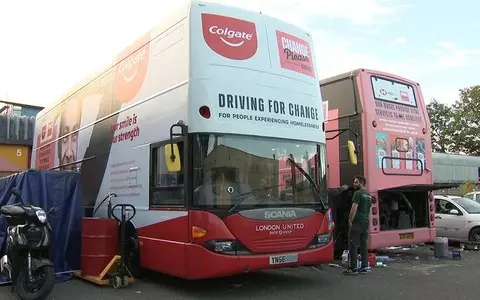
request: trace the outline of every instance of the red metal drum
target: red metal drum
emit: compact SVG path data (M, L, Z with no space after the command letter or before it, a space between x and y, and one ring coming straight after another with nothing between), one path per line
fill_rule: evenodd
M83 218L82 223L82 234L81 257L81 272L83 276L97 276L101 273L111 260L118 252L118 224L115 219L97 218Z

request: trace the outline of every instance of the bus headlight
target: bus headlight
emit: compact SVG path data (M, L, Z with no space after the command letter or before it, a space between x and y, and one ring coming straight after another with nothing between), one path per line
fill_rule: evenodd
M210 241L206 242L205 247L210 250L217 253L228 254L235 254L236 250L236 245L235 241L229 240L208 240Z
M226 252L233 251L234 249L234 245L232 241L218 241L214 243L214 251L217 252Z
M319 234L317 237L317 246L323 246L329 243L331 239L331 235L330 233L326 233L324 234Z
M308 247L308 248L312 249L326 246L331 240L332 239L332 235L330 232L328 233L317 234L311 242Z

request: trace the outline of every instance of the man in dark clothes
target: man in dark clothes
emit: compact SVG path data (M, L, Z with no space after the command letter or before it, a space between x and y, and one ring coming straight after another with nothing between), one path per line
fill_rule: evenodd
M365 190L366 182L366 178L360 175L355 177L353 185L355 189L352 199L352 206L350 211L349 220L349 258L350 264L348 269L343 273L348 274L366 274L368 271L368 255L367 242L369 229L371 205L372 205L372 196ZM361 268L357 269L357 253L359 246L362 260Z
M353 193L353 188L346 185L341 186L343 187L333 188L328 188L328 198L329 206L332 211L332 218L335 223L334 232L334 240L335 256L338 257L344 249L348 247L348 221L351 198Z

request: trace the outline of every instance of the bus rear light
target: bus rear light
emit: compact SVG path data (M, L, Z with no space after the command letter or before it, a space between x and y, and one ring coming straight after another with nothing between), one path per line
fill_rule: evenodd
M375 215L377 214L377 209L378 208L374 207L372 209L372 214Z
M195 226L192 226L192 238L196 239L204 237L207 233L207 230L203 228Z
M377 123L375 119L373 122L372 120L372 125L373 127L377 127Z
M435 215L434 214L430 214L430 221L433 222L434 222L435 218Z
M378 224L378 220L375 218L373 218L372 222L374 226L377 226Z
M434 211L434 207L433 204L430 204L430 211L433 212Z
M372 196L372 204L376 204L377 202L377 198L374 196Z
M422 133L425 134L426 134L426 128L422 128Z
M202 106L201 108L200 106L199 112L201 116L207 119L209 119L211 117L211 113L209 107L207 106Z

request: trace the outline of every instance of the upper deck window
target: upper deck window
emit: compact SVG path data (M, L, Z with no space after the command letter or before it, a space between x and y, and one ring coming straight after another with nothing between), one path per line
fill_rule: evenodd
M375 99L409 106L417 107L417 103L414 90L412 85L407 84L397 81L383 78L375 76L371 76L372 87Z

